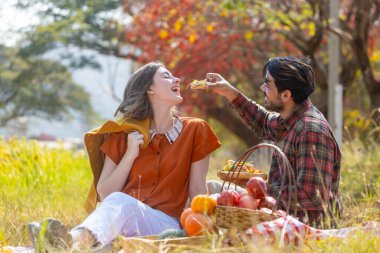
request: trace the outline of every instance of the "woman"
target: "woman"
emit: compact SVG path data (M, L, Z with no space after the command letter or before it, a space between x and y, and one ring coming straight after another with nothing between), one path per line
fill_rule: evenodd
M179 228L179 218L188 198L192 199L195 195L207 193L206 178L209 163L210 153L219 147L220 143L212 130L206 122L200 119L178 116L174 109L183 99L180 93L180 79L173 76L162 64L153 62L137 70L131 77L125 89L123 100L114 115L122 118L123 124L131 120L145 122L149 122L150 137L144 142L144 135L138 131L127 132L116 132L108 134L100 148L105 156L104 164L96 188L102 204L79 225L68 234L55 232L53 227L58 227L60 231L65 231L64 227L59 221L52 219L47 220L47 229L45 237L66 249L72 245L81 249L98 245L106 245L113 241L117 235L130 236L139 236L157 234L168 228ZM29 226L29 231L34 231L33 224Z

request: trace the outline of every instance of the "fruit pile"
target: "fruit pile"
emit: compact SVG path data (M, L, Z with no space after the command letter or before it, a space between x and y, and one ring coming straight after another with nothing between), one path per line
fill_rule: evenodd
M225 190L216 195L217 205L222 206L232 206L241 208L245 208L254 210L258 210L261 212L271 214L273 212L281 216L286 215L284 211L280 210L276 210L276 200L272 197L267 194L268 190L268 184L263 178L259 177L253 177L249 179L246 185L246 190L240 193L234 190Z
M215 199L207 195L198 195L192 199L190 207L184 210L181 215L180 222L181 225L187 233L188 236L198 236L204 234L215 232L215 228L210 216L213 212L217 204Z
M180 222L182 229L168 229L163 231L158 235L158 239L164 239L184 237L191 236L197 236L209 233L215 232L215 227L209 215L212 214L217 204L215 199L207 195L196 195L192 200L190 207L185 209L182 213L180 218Z

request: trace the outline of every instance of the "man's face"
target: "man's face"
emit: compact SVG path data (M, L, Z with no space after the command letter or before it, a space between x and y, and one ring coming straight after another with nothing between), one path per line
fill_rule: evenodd
M264 107L269 110L277 112L281 112L284 108L284 104L278 91L277 87L276 87L274 78L270 75L268 71L267 71L264 82L259 89L264 93L265 97L265 102Z

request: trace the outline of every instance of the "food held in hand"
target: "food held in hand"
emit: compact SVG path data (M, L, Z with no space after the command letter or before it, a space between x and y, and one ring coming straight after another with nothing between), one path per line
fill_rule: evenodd
M193 81L186 87L190 86L191 89L206 89L207 81L205 80L195 80Z
M267 183L265 180L260 177L254 177L250 178L246 185L246 188L249 194L250 195L254 198L256 199L260 199L266 196L267 194L267 187L268 189Z

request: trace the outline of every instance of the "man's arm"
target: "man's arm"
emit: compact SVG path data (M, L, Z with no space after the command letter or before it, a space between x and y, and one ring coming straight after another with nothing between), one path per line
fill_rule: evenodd
M278 136L280 131L279 126L279 122L280 118L278 113L269 112L263 107L251 100L246 97L241 93L230 103L233 108L237 110L244 123L251 127L255 134L256 135L266 140L277 141L279 137Z
M252 128L256 135L267 140L277 141L277 135L279 131L279 114L277 113L268 112L265 108L259 105L253 101L244 96L238 89L233 86L220 75L215 73L207 73L206 77L207 83L206 89L210 90L223 96L227 98L233 108L235 108L239 113L242 119L246 124Z

